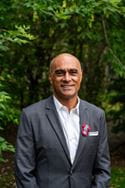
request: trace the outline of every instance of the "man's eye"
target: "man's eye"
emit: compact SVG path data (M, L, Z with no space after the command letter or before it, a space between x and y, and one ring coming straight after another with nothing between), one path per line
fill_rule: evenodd
M55 74L58 76L62 76L66 73L62 70L58 70L54 72L56 73Z
M70 70L70 74L75 76L76 75L78 74L78 71L76 70Z

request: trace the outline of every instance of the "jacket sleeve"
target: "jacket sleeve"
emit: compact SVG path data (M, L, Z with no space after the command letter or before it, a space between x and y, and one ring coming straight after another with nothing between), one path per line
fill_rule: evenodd
M107 134L107 130L105 116L104 111L101 115L100 120L99 141L98 149L97 151L97 155L93 172L93 181L92 188L109 188L110 174L110 158L108 144Z
M32 128L30 120L29 120L24 112L23 112L21 116L20 124L18 129L17 138L16 148L15 161L15 175L17 188L38 188L37 181L36 183L35 170L36 164L35 157L36 159L35 152L34 141Z

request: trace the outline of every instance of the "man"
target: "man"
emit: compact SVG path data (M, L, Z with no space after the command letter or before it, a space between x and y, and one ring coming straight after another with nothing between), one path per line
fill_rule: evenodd
M82 71L79 60L71 54L64 53L55 57L50 64L50 72L49 79L53 89L53 96L32 105L24 109L21 118L21 122L18 131L16 153L16 176L17 188L109 188L110 170L110 162L108 149L106 125L104 113L101 109L83 100L79 99L78 94L82 77Z

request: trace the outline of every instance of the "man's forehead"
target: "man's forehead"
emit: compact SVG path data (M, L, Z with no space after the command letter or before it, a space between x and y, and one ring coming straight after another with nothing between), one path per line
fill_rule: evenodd
M79 69L79 70L81 69L81 65L79 61L76 57L69 54L62 54L56 57L51 61L50 68L51 71L55 71L57 69Z
M74 59L66 59L62 60L64 59L58 59L60 60L55 60L57 61L53 62L53 67L56 68L60 68L63 69L61 68L66 69L75 68L79 68L80 67L80 63Z

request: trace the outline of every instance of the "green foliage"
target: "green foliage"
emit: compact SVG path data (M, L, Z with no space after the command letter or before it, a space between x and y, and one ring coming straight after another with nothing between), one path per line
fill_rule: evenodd
M4 52L8 51L11 45L11 43L16 44L22 45L30 42L30 41L35 39L34 36L29 33L28 32L29 28L30 30L29 26L21 25L20 26L16 25L15 24L15 29L13 30L6 30L8 31L4 30L6 31L3 30L3 33L0 34L0 56L2 56L2 52Z
M29 42L31 41L29 40L33 40L35 39L34 36L29 33L26 32L31 28L29 27L24 25L20 26L15 25L15 30L11 30L6 32L5 31L3 37L4 37L6 41L8 41L19 44L19 45L28 43Z
M115 79L115 83L114 80L108 89L107 92L100 96L100 100L103 101L102 104L103 108L105 108L107 113L108 119L115 125L112 127L112 131L115 133L121 132L125 132L125 109L125 91L124 82L124 78L118 78L120 79Z
M13 107L13 109L11 105L11 100L12 100L10 96L5 92L0 92L0 128L5 126L6 124L10 123L14 124L18 124L18 121L19 111Z
M125 57L125 37L124 33L125 17L125 4L123 0L83 0L35 0L15 0L7 1L1 0L0 5L1 16L0 18L1 26L0 33L0 55L1 59L0 68L0 80L2 84L2 90L9 94L11 106L13 112L9 113L14 115L10 117L8 111L4 117L4 124L6 124L6 117L12 120L16 111L25 106L50 95L51 91L48 80L48 68L52 57L62 52L68 52L77 56L80 60L84 68L85 78L80 91L80 96L95 104L100 105L106 109L108 114L109 119L114 119L113 123L116 127L120 126L123 131L124 117L124 102L120 100L124 95L125 85L122 80L125 78L125 65L124 61ZM115 86L118 81L122 84L120 88L116 87ZM116 119L120 117L118 122ZM114 92L116 96L112 95ZM120 130L116 128L118 132Z
M15 152L15 150L14 146L13 146L6 141L3 137L0 137L0 162L4 162L5 161L2 155L2 152L8 151L13 152Z
M111 184L111 188L124 188L125 186L125 168L119 168L121 167L117 168L119 167L116 167L112 168L112 175Z
M5 92L0 92L0 131L2 134L2 130L5 129L5 126L11 123L12 124L17 124L18 122L19 112L20 111L16 109L12 106L11 101L12 100L10 96ZM13 148L12 144L8 143L4 138L0 136L0 162L3 162L4 160L4 159L2 155L3 152L8 151L14 152L14 146Z

